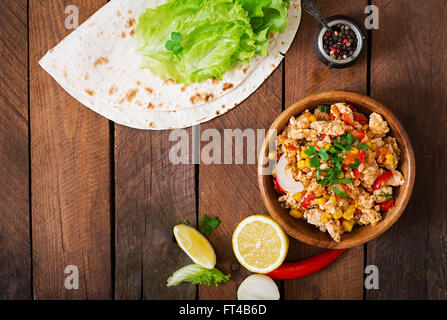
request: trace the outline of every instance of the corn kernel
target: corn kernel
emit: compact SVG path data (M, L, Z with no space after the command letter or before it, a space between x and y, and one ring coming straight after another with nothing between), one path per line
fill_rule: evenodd
M340 210L337 211L337 212L333 214L333 218L337 220L338 219L342 218L343 214L344 213Z
M324 214L328 219L332 219L332 215L330 213L326 212Z
M328 218L325 216L321 216L321 220L323 223L327 223L328 222Z
M373 147L371 142L369 140L366 144L371 148Z
M326 203L326 199L323 197L315 199L315 203L318 205L322 205L322 204Z
M305 159L310 157L305 153L305 150L307 149L303 149L300 154L301 158Z
M309 116L309 119L311 122L315 122L317 120L315 116L314 115L310 115L312 116Z
M334 203L336 203L336 197L332 195L333 196L328 197L330 198L328 199Z
M291 209L293 210L290 210L289 214L293 217L298 219L302 218L303 214L301 211L295 209Z
M386 154L385 158L389 160L394 160L394 156L391 154Z
M367 135L370 139L371 138L375 135L371 132L368 132Z
M355 208L359 208L359 205L357 201L356 200L354 204Z
M302 197L302 193L297 193L293 195L295 196L294 197L295 201L299 202L300 200L301 202Z
M369 127L366 123L362 128L362 130L365 130L366 131Z
M299 160L297 163L297 165L298 169L302 169L306 167L306 161L304 160Z
M348 221L344 221L342 224L342 226L344 230L344 231L349 232L351 232L353 227L353 224L352 223Z
M358 153L358 149L355 147L354 146L351 150L352 155L353 154L357 154Z
M305 162L305 166L306 168L310 167L310 163L309 159L306 159Z
M326 150L328 151L333 147L332 144L327 144L325 147Z

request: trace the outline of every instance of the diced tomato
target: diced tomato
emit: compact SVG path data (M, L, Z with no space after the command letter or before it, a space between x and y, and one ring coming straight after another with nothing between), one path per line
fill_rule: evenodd
M355 125L353 116L351 115L353 114L343 113L343 118L344 122L350 126L354 126Z
M286 194L285 190L283 190L279 184L277 179L275 179L275 188L276 192L280 195L284 195Z
M337 118L335 116L331 111L330 116L331 120L335 120Z
M316 197L314 193L313 192L311 193L306 195L303 199L301 203L300 203L303 208L307 210L308 210L309 207L312 200L314 200Z
M375 181L372 187L374 191L380 189L384 182L385 182L393 176L393 174L391 171L387 171L378 177Z
M366 136L366 132L363 130L354 130L350 131L351 135L357 138L358 141L362 141L365 137Z
M360 113L354 113L354 120L362 124L363 125L365 125L367 122L367 117L364 115Z
M322 139L320 140L324 140L326 136L326 134L321 134L320 138Z
M350 104L348 106L352 111L354 114L356 111L356 107L355 109L354 105Z
M361 165L365 160L365 153L362 151L361 151L355 154L351 153L347 153L345 156L344 160L344 164L347 165L354 164L355 162L356 157Z
M352 170L352 174L354 178L354 179L358 179L362 176L361 175L360 171L356 168Z
M287 145L286 148L289 150L295 151L299 150L298 147L294 146L296 145L289 144L291 145Z
M388 200L380 204L380 208L382 212L386 212L387 211L394 206L395 200L393 199L389 200Z

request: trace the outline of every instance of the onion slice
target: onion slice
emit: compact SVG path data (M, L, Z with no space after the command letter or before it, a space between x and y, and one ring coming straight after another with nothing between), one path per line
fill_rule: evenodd
M276 284L272 279L267 276L258 274L254 274L247 277L240 285L238 289L237 294L238 300L280 300L280 295L279 290Z
M291 172L287 168L287 161L285 157L285 155L283 155L280 159L277 165L276 169L276 173L277 181L281 188L288 193L298 193L303 191L304 187L302 183L294 179Z

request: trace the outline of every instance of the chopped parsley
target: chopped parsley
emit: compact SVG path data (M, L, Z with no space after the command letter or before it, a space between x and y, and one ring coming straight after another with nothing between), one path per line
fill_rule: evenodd
M320 105L316 107L322 112L329 113L330 109L330 107L325 105Z
M336 187L333 188L334 193L343 198L347 199L349 196L345 193L341 191L341 190Z
M171 39L166 42L165 47L167 50L171 51L176 55L180 53L183 49L180 44L181 38L181 37L180 33L176 32L172 32L171 35Z
M216 217L212 217L212 218L205 214L203 218L199 223L201 232L206 235L210 235L211 231L219 226L221 221Z
M366 151L367 150L371 148L366 144L361 142L358 142L356 147Z
M382 194L378 196L383 197L387 200L388 200L388 201L393 199L393 196L390 194Z

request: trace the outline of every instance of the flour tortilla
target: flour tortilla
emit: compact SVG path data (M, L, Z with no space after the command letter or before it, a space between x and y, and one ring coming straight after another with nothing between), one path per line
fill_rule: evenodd
M69 94L89 108L103 116L119 124L135 128L157 130L189 127L212 119L234 108L255 91L276 68L291 44L299 26L301 15L300 0L292 0L288 13L289 26L284 34L276 34L269 45L269 57L256 56L251 60L249 68L243 65L238 66L232 71L225 73L222 81L210 79L202 83L185 86L161 79L154 75L149 70L141 68L141 57L136 51L136 43L135 30L139 16L149 8L157 7L166 1L156 0L112 0L52 49L41 59L40 64Z

